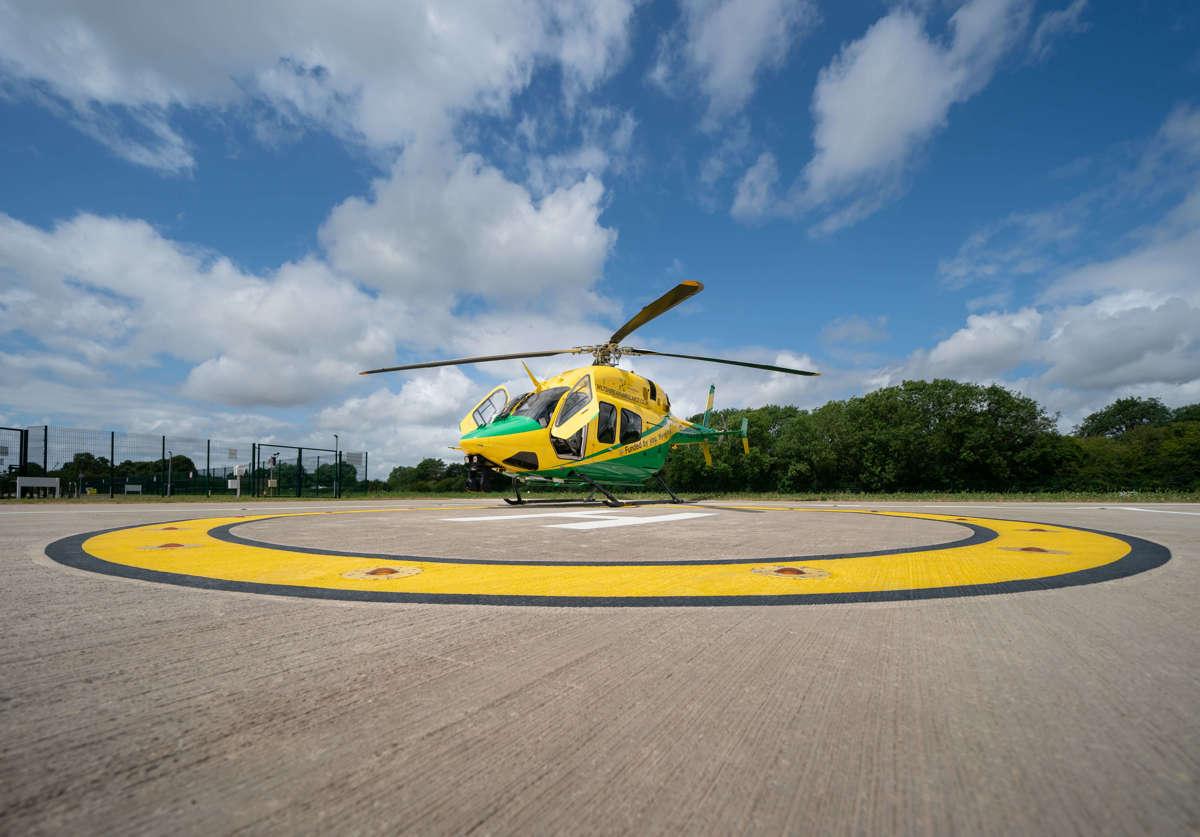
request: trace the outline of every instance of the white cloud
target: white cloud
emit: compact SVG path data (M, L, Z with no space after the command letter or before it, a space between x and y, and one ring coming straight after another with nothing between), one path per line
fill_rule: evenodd
M781 68L794 41L817 21L816 5L808 0L683 0L681 22L660 40L658 57L649 77L664 89L672 92L687 83L697 83L708 104L704 122L706 129L713 129L727 117L742 109L754 93L759 76L765 71Z
M923 359L924 372L920 377L948 377L972 380L985 380L993 378L1039 357L1039 341L1043 315L1035 309L1027 308L1012 314L994 313L968 316L966 326L935 346Z
M1190 299L1169 296L1156 299L1143 294L1105 296L1087 305L1070 307L1058 313L1055 331L1046 342L1044 356L1049 368L1043 377L1047 382L1081 389L1110 390L1129 385L1151 383L1166 385L1186 384L1200 379L1200 329L1195 328L1200 319L1200 291L1190 293Z
M824 234L861 220L904 192L904 178L915 159L934 134L945 126L951 107L972 97L990 82L998 64L1027 27L1030 0L970 0L949 17L950 41L941 43L926 34L926 17L904 6L873 23L862 38L844 46L838 56L821 71L812 98L814 154L786 195L775 196L776 185L756 163L739 184L734 215L744 220L754 214L790 214L819 210L826 216L813 230ZM746 192L755 200L741 200Z
M388 178L375 181L370 199L350 198L333 210L319 234L333 268L367 285L407 299L436 300L448 309L463 295L474 295L498 302L526 303L536 297L544 304L587 291L598 279L617 234L599 224L604 188L593 176L554 190L535 201L525 188L510 181L475 154L453 157L443 150L422 155L411 149L399 158Z
M1057 261L1069 246L1073 246L1081 232L1089 209L1090 200L1078 200L1044 211L1013 213L998 222L987 225L971 234L952 259L942 259L937 268L947 286L957 288L979 280L994 280L1040 274Z
M0 333L25 333L63 359L87 365L96 379L118 381L125 371L158 365L168 356L194 365L181 392L194 398L234 405L289 405L314 402L331 389L342 389L361 365L391 357L394 344L393 328L406 320L404 306L370 296L314 259L285 265L269 277L246 274L226 260L165 239L144 222L82 214L45 232L0 214Z
M1089 0L1073 0L1066 8L1049 12L1044 15L1036 28L1030 44L1030 54L1036 60L1044 60L1051 54L1053 43L1058 38L1068 34L1080 34L1090 28L1090 23L1080 20Z
M740 220L749 221L771 214L774 201L773 190L779 176L778 164L773 154L764 151L737 183L731 214Z
M532 153L525 158L530 189L539 197L562 187L571 185L589 175L599 178L609 171L619 174L623 173L631 166L633 145L637 122L631 111L610 107L591 107L580 112L580 141L573 148L541 156ZM523 122L527 129L517 129L525 138L534 139L534 121ZM535 147L537 142L526 142Z
M28 84L26 92L41 101L57 101L74 112L78 125L128 159L173 172L192 167L194 160L169 121L175 108L238 108L263 105L297 126L313 123L377 147L445 136L454 117L466 111L504 112L512 96L527 85L539 60L559 63L569 96L591 89L625 59L633 3L627 0L565 4L529 0L448 4L413 0L353 0L335 5L266 0L249 4L224 0L212 3L167 2L99 5L83 0L17 0L0 7L0 54L5 56L4 74ZM122 117L139 129L120 124Z

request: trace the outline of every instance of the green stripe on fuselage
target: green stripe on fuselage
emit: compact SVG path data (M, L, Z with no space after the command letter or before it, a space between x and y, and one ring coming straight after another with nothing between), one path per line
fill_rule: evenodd
M478 428L462 436L463 439L472 439L514 434L542 429L542 425L534 419L523 416L509 416Z
M565 463L559 467L531 473L548 479L570 479L570 473L582 474L598 483L640 481L650 477L662 469L667 457L669 442L665 441L657 445L608 460L589 462L585 459L577 463Z

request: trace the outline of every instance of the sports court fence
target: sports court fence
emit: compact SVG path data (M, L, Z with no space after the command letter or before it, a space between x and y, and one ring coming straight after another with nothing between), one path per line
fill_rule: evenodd
M0 428L0 497L16 497L16 477L58 477L63 495L158 496L195 495L333 497L365 487L368 476L369 453L260 442L234 441L66 428L45 425L22 428Z

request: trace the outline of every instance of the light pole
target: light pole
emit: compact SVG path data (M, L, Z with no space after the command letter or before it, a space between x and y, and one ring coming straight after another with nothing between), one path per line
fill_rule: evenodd
M168 450L168 463L167 484L166 493L169 498L172 493L172 465L173 451Z
M333 493L335 498L340 498L340 475L339 436L334 432L335 444L334 479L333 484L334 489Z

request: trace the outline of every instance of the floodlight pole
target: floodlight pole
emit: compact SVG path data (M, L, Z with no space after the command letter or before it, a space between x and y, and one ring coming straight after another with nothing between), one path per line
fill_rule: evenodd
M335 456L334 471L333 492L334 498L340 498L340 460L339 435L334 432L335 444Z
M172 467L173 451L167 450L167 475L166 496L171 497Z

